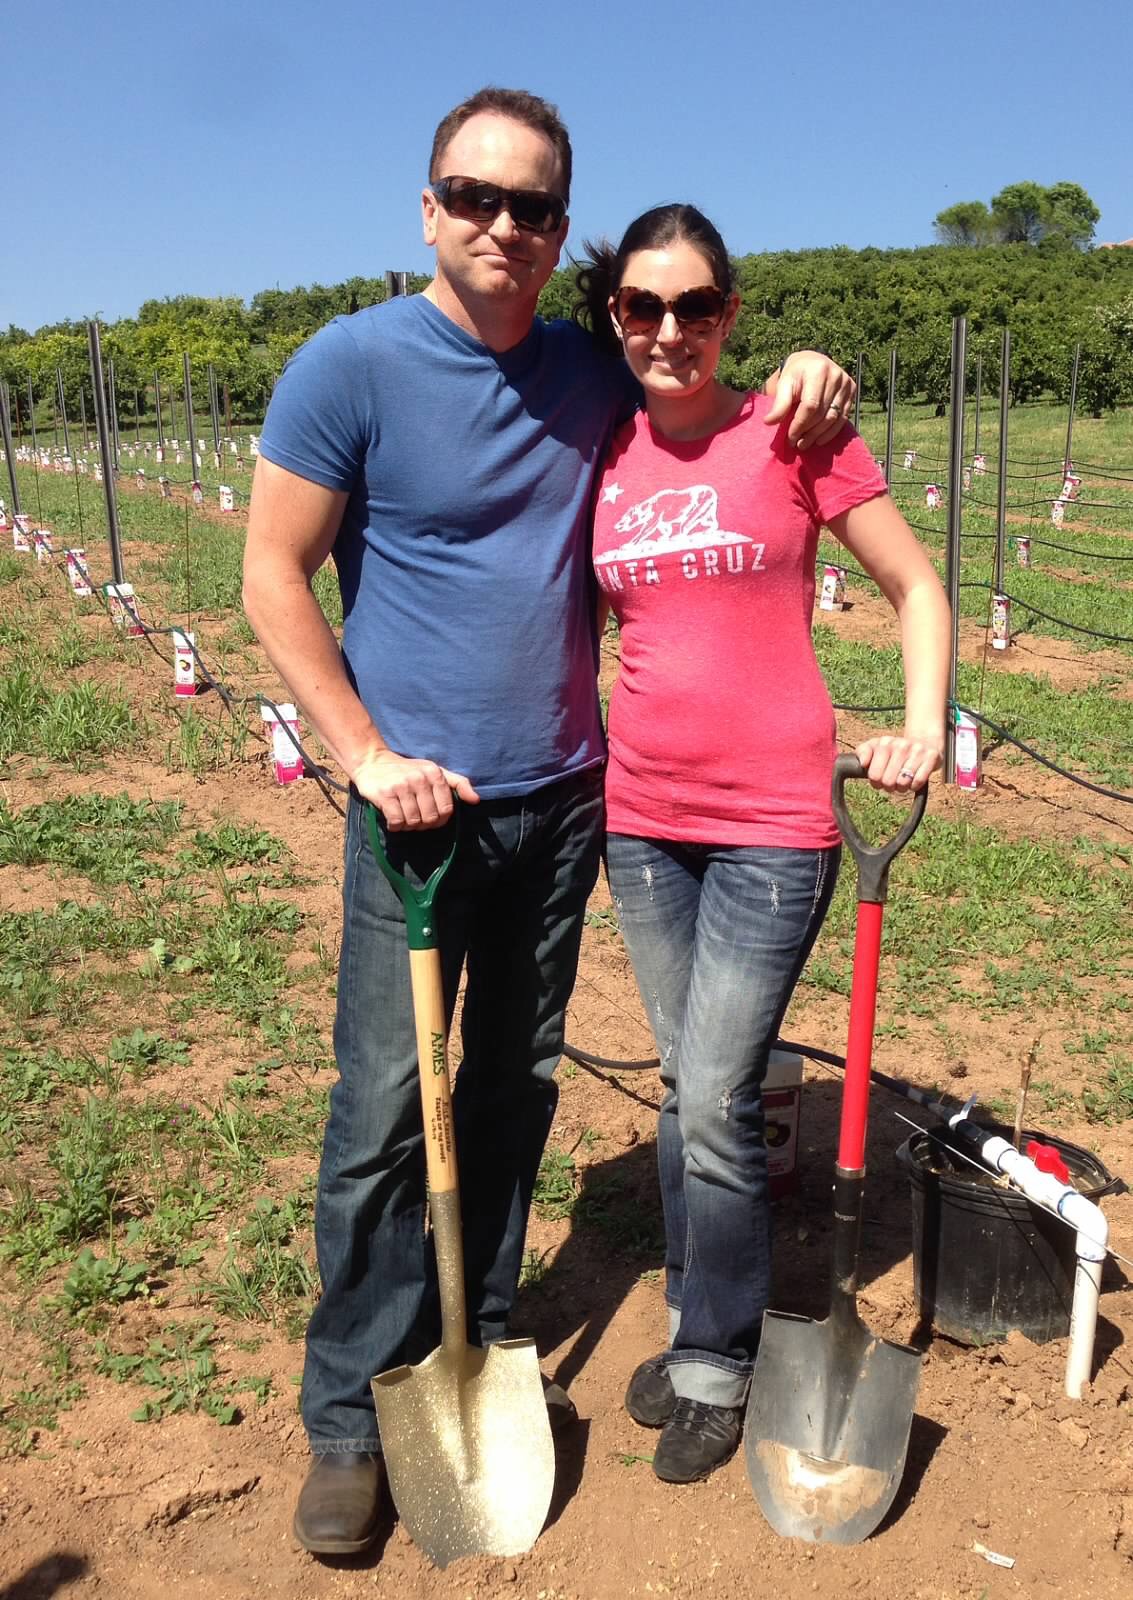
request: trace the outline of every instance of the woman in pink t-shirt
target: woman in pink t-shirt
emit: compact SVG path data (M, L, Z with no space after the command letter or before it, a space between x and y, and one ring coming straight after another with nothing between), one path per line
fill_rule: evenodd
M598 337L619 345L644 391L645 405L614 437L594 507L594 563L598 585L620 623L621 667L609 708L608 872L621 926L660 1053L664 1088L657 1143L665 1226L669 1345L633 1372L625 1402L635 1421L663 1428L653 1460L657 1476L680 1483L705 1476L735 1451L770 1284L770 1217L761 1087L771 1046L829 903L838 869L839 837L829 804L836 722L810 639L819 526L825 523L879 585L897 612L904 656L906 713L902 731L866 739L857 750L875 786L899 792L924 786L943 751L949 625L946 598L931 564L893 503L869 450L849 426L830 443L801 453L788 443L785 427L764 424L771 402L727 387L715 376L722 346L739 312L728 257L717 229L692 206L664 206L638 217L617 249L601 248L580 275L581 314Z

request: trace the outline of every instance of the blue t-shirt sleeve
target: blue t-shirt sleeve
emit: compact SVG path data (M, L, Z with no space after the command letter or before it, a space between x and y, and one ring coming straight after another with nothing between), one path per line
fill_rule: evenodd
M334 319L297 350L287 363L273 391L260 440L260 453L287 470L332 490L350 491L362 469L372 433L363 413L373 374L364 371L363 356L354 337L339 319Z

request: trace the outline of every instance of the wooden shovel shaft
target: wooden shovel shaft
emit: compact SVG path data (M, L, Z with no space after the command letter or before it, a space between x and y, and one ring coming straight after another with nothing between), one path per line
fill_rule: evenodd
M423 1113L429 1190L433 1196L456 1190L458 1181L451 1094L447 1064L446 1023L440 957L436 950L409 950L411 978L418 1052L419 1079Z
M418 1069L423 1118L431 1223L436 1254L441 1308L442 1344L447 1349L463 1348L468 1338L457 1161L451 1092L447 1058L447 1030L440 957L435 949L409 949L410 970L418 1053Z

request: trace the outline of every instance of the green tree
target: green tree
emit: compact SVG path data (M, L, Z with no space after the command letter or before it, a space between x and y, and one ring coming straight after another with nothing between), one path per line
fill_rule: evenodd
M1081 249L1087 248L1092 241L1095 228L1101 213L1086 191L1078 184L1063 181L1047 188L1044 221L1044 234L1046 239L1055 239Z
M939 212L934 220L934 230L938 241L945 245L974 247L989 242L992 232L992 218L987 205L981 201L963 201L955 204Z
M1043 236L1047 211L1047 191L1039 184L1032 182L1022 182L1007 186L991 199L991 215L1002 243L1038 244Z

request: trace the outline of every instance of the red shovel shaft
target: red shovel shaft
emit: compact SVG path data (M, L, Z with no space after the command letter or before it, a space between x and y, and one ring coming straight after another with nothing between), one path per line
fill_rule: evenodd
M860 1171L864 1165L882 926L884 906L880 903L859 901L858 905L846 1065L837 1165L846 1172Z

